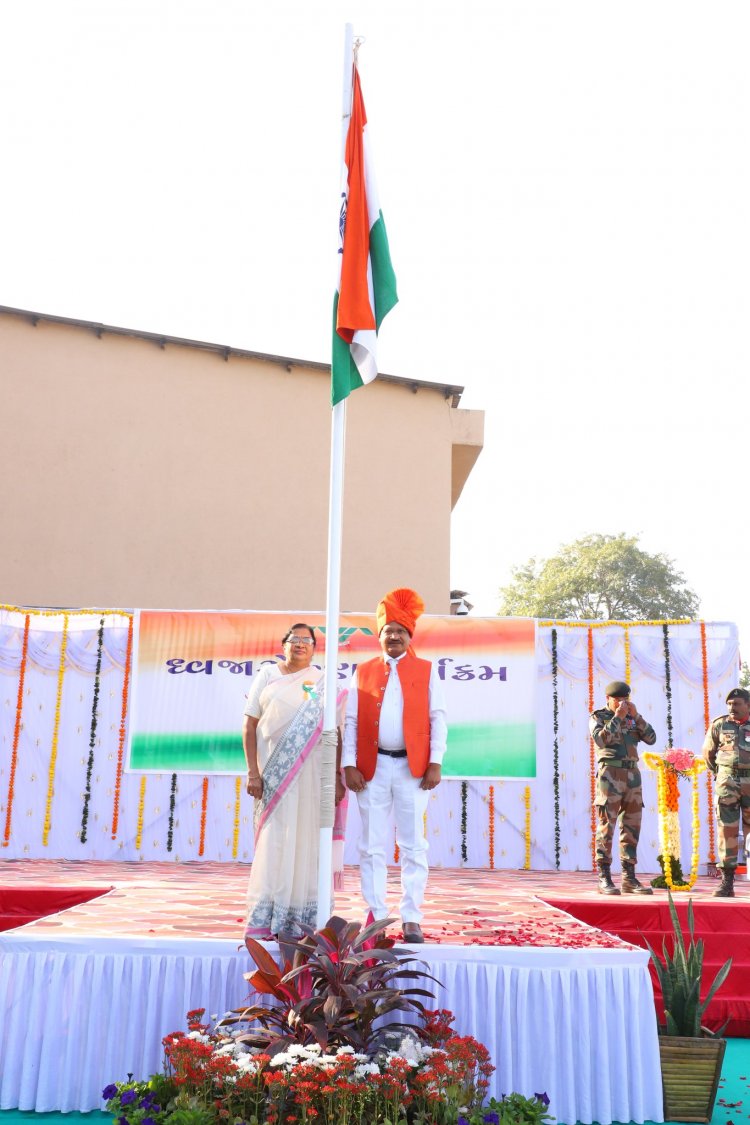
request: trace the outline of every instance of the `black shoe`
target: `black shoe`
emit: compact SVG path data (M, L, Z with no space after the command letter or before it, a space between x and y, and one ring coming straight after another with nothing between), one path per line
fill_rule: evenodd
M734 890L734 881L735 873L734 869L722 869L721 876L721 884L713 894L713 897L731 898L735 897Z
M601 864L598 867L599 874L597 890L599 894L612 895L620 895L620 891L614 884L611 878L610 869L609 865Z
M621 884L621 889L623 894L653 895L653 888L642 885L635 876L635 868L633 864L625 864L623 867L623 878Z
M403 932L404 942L418 944L424 943L424 937L420 925L415 922L403 922Z

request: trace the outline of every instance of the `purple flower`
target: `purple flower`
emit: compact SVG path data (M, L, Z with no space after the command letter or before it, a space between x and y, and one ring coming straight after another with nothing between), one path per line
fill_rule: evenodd
M118 1118L118 1125L130 1125L130 1124L127 1117L122 1116Z
M142 1120L141 1125L156 1125L154 1118L149 1116L145 1116Z
M497 1112L492 1111L484 1115L483 1119L486 1125L499 1125L499 1116Z
M462 1115L459 1115L457 1122L457 1125L469 1125L468 1119Z
M131 1104L136 1101L138 1096L135 1090L131 1089L124 1090L120 1097L120 1101L123 1106Z
M118 1091L116 1084L108 1084L102 1092L102 1098L107 1101L113 1098L117 1095Z
M546 1107L548 1107L550 1103L550 1100L546 1092L541 1093L535 1093L534 1098Z

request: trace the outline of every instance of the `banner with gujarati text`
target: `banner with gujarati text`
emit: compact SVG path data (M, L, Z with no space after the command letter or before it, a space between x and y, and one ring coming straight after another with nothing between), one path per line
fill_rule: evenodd
M303 620L316 627L317 643L313 664L325 663L325 618L323 614L141 610L137 616L134 695L130 727L128 769L142 772L245 773L241 733L245 700L254 675L263 663L282 659L281 638L292 624ZM469 779L536 776L535 690L536 686L536 621L525 618L486 618L422 616L417 625L412 646L419 657L433 661L443 682L448 714L448 748L443 765L443 776ZM374 615L345 614L341 617L338 672L340 684L346 688L357 665L380 652Z

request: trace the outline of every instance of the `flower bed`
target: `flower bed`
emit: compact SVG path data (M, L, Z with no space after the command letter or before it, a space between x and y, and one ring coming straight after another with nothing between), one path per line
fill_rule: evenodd
M304 937L282 942L282 949L295 953L282 972L267 950L251 938L245 942L258 967L246 977L255 992L276 1002L240 1008L211 1023L203 1022L204 1009L188 1012L188 1032L177 1031L164 1038L165 1071L145 1081L129 1081L108 1085L102 1093L116 1125L329 1125L541 1125L550 1120L547 1094L513 1095L484 1104L493 1067L487 1049L475 1039L454 1034L450 1011L427 1011L420 998L433 996L424 986L434 978L406 967L411 957L394 953L392 940L383 935L387 923L375 923L363 929L334 916L319 932L303 926ZM393 1022L395 1012L406 1017L407 1023Z
M382 1047L373 1057L344 1046L328 1054L317 1044L293 1044L275 1055L249 1050L235 1038L202 1022L203 1010L188 1013L188 1032L176 1032L164 1037L165 1072L142 1082L130 1080L105 1087L106 1110L113 1114L116 1125L266 1125L309 1123L320 1125L506 1125L541 1125L552 1120L546 1111L550 1101L544 1093L527 1098L517 1094L483 1103L493 1069L486 1049L473 1038L454 1035L450 1011L428 1012L422 1042L405 1031L393 1047Z

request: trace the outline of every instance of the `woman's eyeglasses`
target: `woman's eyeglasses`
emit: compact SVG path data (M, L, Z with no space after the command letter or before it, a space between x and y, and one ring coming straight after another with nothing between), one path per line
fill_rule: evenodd
M309 645L313 645L314 643L313 639L309 637L302 637L294 635L287 638L287 643L294 645L295 644L299 644L307 646Z

